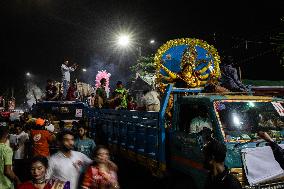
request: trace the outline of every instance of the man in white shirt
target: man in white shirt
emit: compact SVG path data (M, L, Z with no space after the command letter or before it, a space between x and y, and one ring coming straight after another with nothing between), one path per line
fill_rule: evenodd
M70 81L70 72L71 72L75 71L78 65L74 64L71 66L69 66L69 61L67 60L65 60L63 64L61 66L62 77L63 87L63 98L66 98L67 92L69 87Z
M190 133L198 133L203 130L204 127L208 128L212 130L212 124L210 120L209 115L206 109L200 107L200 109L195 110L198 112L198 116L192 119L190 123Z
M70 189L77 189L78 187L78 183L80 175L81 174L83 169L88 165L92 163L92 160L87 157L87 156L80 152L74 151L72 150L74 145L74 137L72 132L67 130L66 130L58 134L58 141L60 145L60 150L56 153L51 156L49 160L49 167L47 173L47 178L60 179L58 180L66 181L70 181Z
M26 133L24 132L22 127L21 126L16 124L15 126L16 134L16 142L15 146L16 146L14 153L14 159L24 159L25 157L25 144L29 139L28 133Z
M54 125L48 120L45 120L45 129L52 133L54 133L55 127L54 129Z
M29 172L25 171L29 169L28 168L26 165L27 164L26 159L26 150L25 148L27 143L29 139L28 133L25 132L20 124L15 124L15 128L16 134L14 135L15 139L14 143L12 143L12 144L14 151L14 165L15 173L19 176L20 180L24 180L29 178L27 176Z

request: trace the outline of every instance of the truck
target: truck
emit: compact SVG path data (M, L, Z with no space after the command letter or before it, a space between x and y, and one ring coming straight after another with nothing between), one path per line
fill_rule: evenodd
M284 114L283 108L284 104L283 99L266 96L255 96L251 94L234 92L220 93L203 93L201 88L175 88L173 84L169 84L166 89L165 94L161 102L161 112L132 111L105 109L90 109L90 114L93 118L92 127L94 127L96 139L102 143L108 145L111 150L116 156L129 159L147 169L155 176L161 177L177 173L184 175L185 181L189 178L194 180L187 183L193 186L193 181L196 188L203 188L206 178L207 172L203 167L203 158L202 149L205 142L202 136L201 132L204 128L191 129L192 121L201 114L207 115L211 124L212 136L226 145L227 149L225 164L230 171L240 182L244 188L280 188L284 187L284 177L278 178L252 185L249 185L246 175L245 166L242 156L242 150L248 148L260 148L267 144L258 138L257 133L259 130L268 131L279 144L283 144ZM173 102L172 115L171 119L166 117L166 112L170 98Z
M57 130L58 130L60 120L64 122L64 127L68 129L71 129L72 125L73 122L77 122L80 120L84 120L88 125L89 117L89 108L87 104L83 102L79 101L42 101L35 104L30 112L34 118L42 117L50 120Z

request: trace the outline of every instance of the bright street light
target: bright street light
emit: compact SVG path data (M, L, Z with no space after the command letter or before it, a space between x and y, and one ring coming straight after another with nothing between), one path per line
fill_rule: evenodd
M82 71L85 72L88 70L85 68L83 68Z
M29 71L28 73L27 71L26 76L30 77L31 75Z
M150 44L154 44L155 42L156 41L152 39L151 41L150 39Z
M119 46L126 47L130 44L130 39L129 35L127 35L123 34L123 35L118 36L118 41L117 42Z

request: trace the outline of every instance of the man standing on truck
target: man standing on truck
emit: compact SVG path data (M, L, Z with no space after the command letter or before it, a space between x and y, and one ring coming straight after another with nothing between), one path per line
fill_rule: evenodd
M69 61L67 60L65 60L63 64L61 66L62 77L63 89L63 98L65 99L66 97L70 82L70 72L71 72L75 71L78 66L77 64L73 64L72 66L69 66Z
M205 145L203 149L204 158L205 158L204 164L204 168L208 169L210 171L207 180L205 184L205 189L217 188L220 189L241 189L242 187L238 180L230 173L228 169L224 164L224 163L226 156L226 152L227 150L225 145L215 139L213 139Z
M127 95L128 91L123 87L123 85L122 81L118 81L116 85L117 85L117 86L114 92L113 93L113 99L115 103L115 109L127 109Z
M107 93L105 88L106 86L106 82L107 82L105 78L102 78L100 81L100 88L99 86L96 90L96 94L101 97L103 101L103 105L105 106L107 102Z

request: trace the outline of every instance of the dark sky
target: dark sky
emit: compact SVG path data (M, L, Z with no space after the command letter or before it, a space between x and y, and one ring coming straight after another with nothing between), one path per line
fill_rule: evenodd
M240 62L244 79L266 79L275 80L284 79L284 70L279 65L280 58L275 52L271 51L274 47L271 43L270 38L283 30L283 22L281 26L280 18L283 17L284 1L228 1L228 3L217 3L211 0L163 1L130 0L126 1L116 0L2 0L0 4L1 27L0 31L1 45L0 93L5 93L12 85L17 93L23 93L24 85L26 79L25 74L29 70L34 76L34 80L42 87L47 78L60 79L60 66L66 56L72 61L80 64L81 68L93 66L105 68L104 64L112 64L119 67L113 71L120 70L121 78L129 75L129 65L133 63L133 52L126 55L118 52L114 52L112 47L114 34L125 30L131 32L135 35L136 42L142 44L142 53L154 53L158 46L171 39L186 37L202 39L215 46L219 52L225 51L233 55L236 61ZM96 73L89 73L85 76L78 70L75 76L81 79L95 78ZM157 41L156 46L150 48L148 41L152 38ZM247 39L247 49L245 44Z

